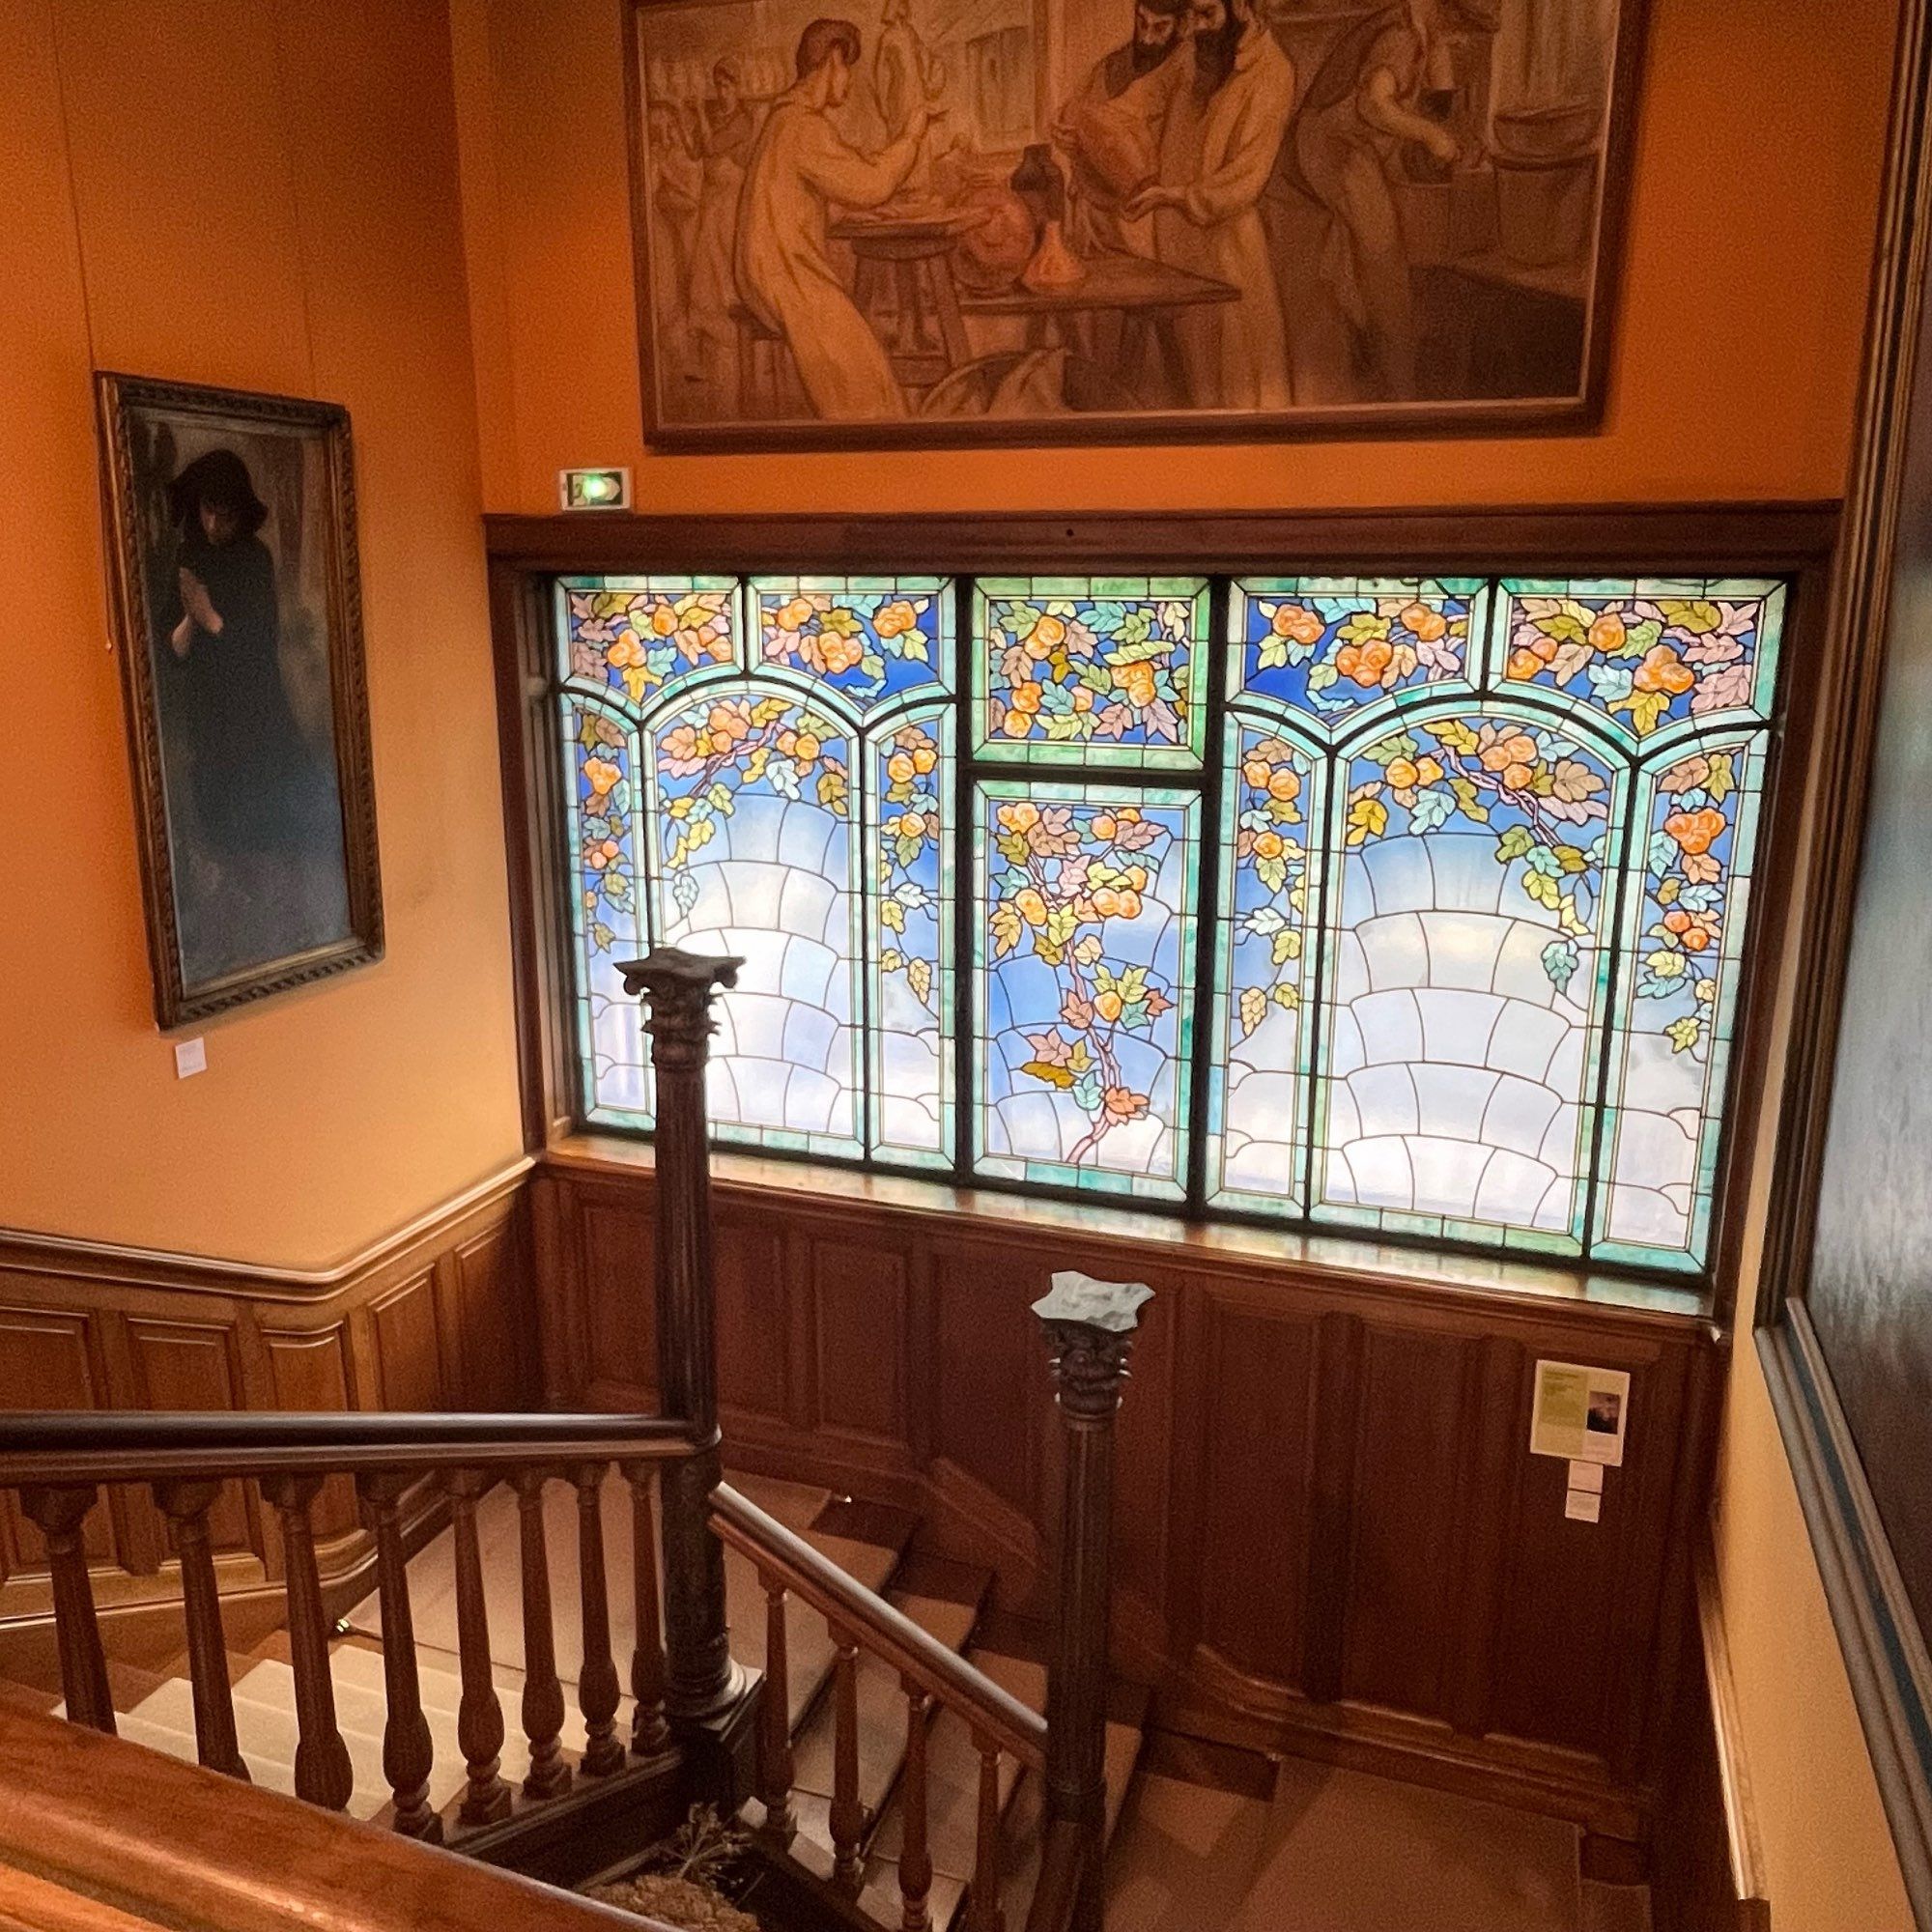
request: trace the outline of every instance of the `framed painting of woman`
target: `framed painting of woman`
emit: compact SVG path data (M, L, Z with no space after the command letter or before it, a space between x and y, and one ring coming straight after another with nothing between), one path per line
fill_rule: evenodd
M383 943L348 413L336 405L178 384L103 372L98 380L110 556L157 1019L167 1030L381 957Z

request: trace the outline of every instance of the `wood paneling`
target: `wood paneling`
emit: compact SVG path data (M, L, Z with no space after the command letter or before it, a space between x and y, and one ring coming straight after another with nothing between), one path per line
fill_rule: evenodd
M923 1548L994 1570L996 1614L1022 1621L1046 1617L1061 1462L1043 1343L1030 1307L1058 1266L1153 1285L1121 1414L1116 1521L1116 1663L1156 1688L1163 1721L1235 1743L1312 1752L1537 1806L1627 1839L1641 1833L1658 1776L1685 1525L1706 1492L1708 1416L1692 1395L1716 1360L1709 1320L1691 1295L1564 1300L1548 1272L1520 1278L1544 1292L1395 1275L1288 1257L1289 1242L1215 1240L1126 1218L1050 1208L1037 1222L1007 1204L906 1186L814 1187L795 1171L720 1157L714 1179L727 1457L744 1466L838 1486L920 1512ZM652 1182L647 1154L586 1142L552 1151L540 1185L554 1197L537 1261L553 1350L585 1333L592 1354L572 1381L565 1359L547 1363L546 1378L565 1401L638 1395L636 1343L609 1312L647 1259ZM1564 1519L1562 1464L1527 1454L1533 1362L1543 1356L1627 1368L1634 1378L1628 1463L1608 1475L1602 1523ZM607 1335L618 1365L594 1359Z
M173 1409L521 1408L534 1406L530 1351L520 1343L535 1326L524 1162L511 1169L336 1269L319 1273L263 1268L0 1232L0 1405L10 1408ZM97 1599L108 1615L179 1594L162 1521L143 1488L117 1486L87 1522ZM224 1587L255 1588L279 1574L275 1533L250 1486L227 1487L211 1517ZM7 1495L0 1520L0 1621L42 1619L48 1605L43 1540ZM351 1485L327 1485L315 1519L330 1577L353 1570L364 1554Z
M573 1228L580 1246L583 1300L572 1323L580 1355L579 1386L587 1385L600 1406L656 1409L658 1385L654 1292L655 1264L651 1221L633 1202L596 1194L582 1204Z
M869 1442L904 1446L907 1438L906 1361L909 1350L906 1262L898 1252L878 1245L813 1238L810 1247L810 1276L814 1317L814 1379L818 1424L823 1431Z

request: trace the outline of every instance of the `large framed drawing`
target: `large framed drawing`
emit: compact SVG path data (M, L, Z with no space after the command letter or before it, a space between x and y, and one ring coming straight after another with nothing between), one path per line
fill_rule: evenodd
M348 412L332 405L101 374L98 379L106 510L157 1018L165 1030L380 957L383 945Z
M629 94L635 252L647 434L668 449L916 445L1590 427L1600 409L1634 126L1644 0L631 0Z

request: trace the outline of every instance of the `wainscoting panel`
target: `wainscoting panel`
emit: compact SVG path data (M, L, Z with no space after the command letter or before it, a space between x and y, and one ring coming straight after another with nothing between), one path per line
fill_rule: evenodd
M528 1166L523 1162L331 1271L284 1271L0 1231L0 1407L20 1408L220 1410L435 1408L526 1409L538 1406L530 1335L536 1323L526 1181ZM88 1520L97 1601L106 1615L141 1611L180 1595L165 1522L143 1486L118 1485ZM222 1588L244 1591L271 1583L281 1573L277 1530L251 1485L229 1484L211 1517ZM0 1505L0 1626L16 1622L24 1641L49 1609L49 1585L43 1542L9 1494ZM368 1555L349 1481L327 1485L315 1518L326 1582L350 1576Z
M1042 1625L1049 1605L1062 1453L1042 1336L1030 1309L1058 1266L1151 1285L1118 1429L1116 1663L1156 1689L1162 1721L1231 1742L1314 1753L1532 1805L1622 1838L1641 1836L1656 1782L1688 1577L1683 1554L1706 1476L1714 1332L1691 1296L1568 1298L1450 1279L1387 1275L1194 1236L1126 1217L1065 1213L1045 1231L1013 1207L850 1177L835 1186L776 1164L720 1158L713 1180L726 1460L738 1466L827 1484L918 1512L924 1549L993 1570L997 1617ZM650 1396L639 1317L649 1301L649 1154L585 1142L552 1151L533 1183L546 1349L542 1379L556 1400L632 1408ZM1527 1454L1534 1361L1542 1357L1625 1368L1633 1375L1628 1461L1606 1476L1601 1523L1566 1519L1564 1464Z

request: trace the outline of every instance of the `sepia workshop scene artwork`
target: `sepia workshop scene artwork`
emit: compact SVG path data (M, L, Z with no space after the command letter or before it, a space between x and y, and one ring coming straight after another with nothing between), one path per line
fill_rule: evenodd
M634 190L649 427L668 444L962 440L1088 435L1293 433L1297 427L1445 428L1586 419L1594 407L1612 234L1625 186L1638 0L1401 0L1378 6L1324 0L635 0Z

